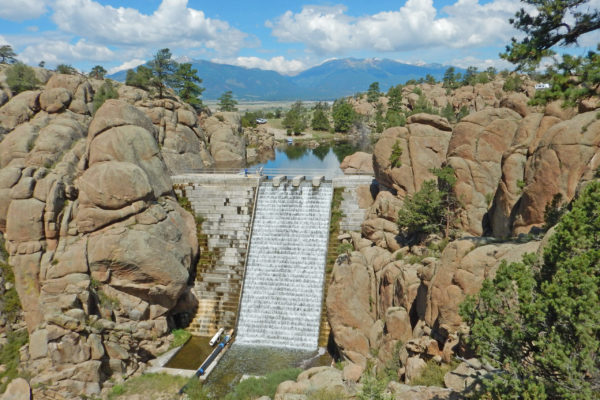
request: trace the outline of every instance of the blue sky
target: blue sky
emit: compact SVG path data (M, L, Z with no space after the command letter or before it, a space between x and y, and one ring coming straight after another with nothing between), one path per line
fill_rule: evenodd
M23 62L34 65L43 60L51 68L60 63L71 64L85 73L98 63L112 72L133 67L147 61L158 49L168 47L176 57L203 59L249 67L272 69L285 74L294 74L332 58L354 57L361 58L388 58L411 63L439 63L464 67L474 65L482 69L491 66L502 68L511 66L497 57L512 36L519 35L507 21L522 5L519 0L485 0L327 1L287 2L279 0L254 1L230 0L223 1L171 0L0 0L0 44L10 44ZM597 31L581 40L580 53L593 49L600 36ZM600 0L590 0L588 7L600 8Z

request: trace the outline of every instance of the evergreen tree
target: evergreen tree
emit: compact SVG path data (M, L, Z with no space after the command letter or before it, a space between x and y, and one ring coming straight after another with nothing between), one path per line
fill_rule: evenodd
M472 66L469 66L464 74L462 84L465 85L475 85L478 71L476 67Z
M388 110L386 114L385 120L385 124L386 128L388 128L396 126L405 126L406 124L406 117L404 113L391 110Z
M15 53L10 45L1 45L0 48L0 64L10 64L15 63L17 62L16 57L16 53Z
M446 106L442 109L441 114L441 116L445 118L451 123L457 122L456 121L456 114L455 114L453 105L449 102L448 102Z
M425 78L424 79L425 82L432 85L436 84L437 82L435 78L435 77L430 74L426 74Z
M357 115L352 106L344 99L336 100L333 106L332 111L332 115L334 123L334 127L335 131L340 132L345 132L349 131L352 126L357 119Z
M325 113L322 109L318 109L314 111L312 120L311 125L313 130L320 131L329 131L330 129L330 124L326 114Z
M307 122L308 118L306 109L301 101L297 101L292 105L290 109L286 114L282 122L283 127L290 129L295 133L298 134L302 133L307 127Z
M510 22L516 28L525 34L522 39L512 39L506 50L501 56L517 66L517 70L534 71L539 65L543 58L555 55L554 46L566 47L576 45L580 36L600 29L600 10L596 8L589 8L590 0L521 0L526 4L536 8L530 13L522 8ZM552 77L552 90L542 91L537 98L537 103L542 104L547 101L561 98L565 100L567 104L574 105L582 99L596 95L600 85L600 56L595 52L590 52L584 56L576 56L564 55L562 61L558 62L549 72Z
M99 65L97 65L93 67L89 74L90 77L97 79L104 79L105 76L107 72L105 68Z
M373 82L369 87L367 93L367 100L369 103L373 103L378 101L381 93L380 92L379 82Z
M126 78L126 85L137 87L141 89L148 90L150 86L150 81L152 77L152 71L147 67L141 65L135 70L131 69L127 71Z
M174 78L173 87L183 101L193 106L196 110L200 110L202 107L202 100L199 98L204 90L205 89L199 86L203 81L197 75L197 70L192 68L192 64L188 63L183 63L179 65Z
M402 101L402 89L401 85L397 85L390 88L387 93L388 101L388 110L397 112L401 111Z
M377 102L376 105L376 111L374 119L375 120L376 128L376 132L379 133L383 132L385 124L385 120L383 116L383 105L381 102Z
M535 7L535 12L529 13L522 8L509 22L516 28L526 34L520 41L512 37L511 43L506 48L506 52L500 56L517 65L517 69L533 70L538 66L543 57L549 57L556 53L551 49L555 46L567 46L576 45L580 35L600 29L600 9L585 7L590 4L590 0L520 0L525 4Z
M237 108L235 106L239 103L233 98L233 94L232 91L226 91L218 98L219 102L217 103L219 111L224 111L228 112L233 111L237 111Z
M164 92L167 87L172 87L175 83L175 74L177 70L177 63L171 59L172 55L168 48L165 48L158 51L155 55L152 61L149 62L149 66L152 72L152 77L150 80L149 84L159 90L158 91L159 98L163 98Z
M425 181L422 185L420 190L412 195L405 198L403 208L399 210L397 221L400 229L405 235L413 240L419 240L425 235L433 233L444 233L447 238L450 233L450 225L460 205L453 192L453 188L456 182L455 172L449 165L440 169L435 168L430 171L438 177L437 182L434 180Z
M574 202L571 211L562 217L544 252L543 263L538 266L534 256L526 256L521 263L502 264L493 280L485 280L478 297L469 297L461 307L461 316L472 327L468 342L481 358L497 370L483 379L483 388L477 398L512 399L547 399L588 400L597 399L600 392L600 292L600 251L597 246L600 235L600 182L594 181L584 189L579 199Z
M32 90L38 87L40 83L35 75L35 71L30 67L22 63L16 63L6 70L6 81L8 85L15 94L28 90Z
M449 89L453 89L458 87L458 83L459 79L460 79L455 72L455 68L453 67L448 67L444 74L443 81L443 87Z

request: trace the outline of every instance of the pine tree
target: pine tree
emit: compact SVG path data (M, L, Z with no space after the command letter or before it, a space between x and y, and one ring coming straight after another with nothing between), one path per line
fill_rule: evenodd
M304 131L307 127L307 118L308 120L306 109L301 101L297 101L292 105L290 109L286 114L282 122L283 127L290 129L295 133L298 134Z
M329 131L330 127L330 124L326 114L325 113L322 109L318 109L314 111L312 120L311 125L313 130L320 131Z
M126 78L126 85L137 87L141 89L148 90L150 86L150 81L152 77L152 71L147 67L141 65L135 70L131 69L127 71Z
M105 68L99 65L97 65L93 67L89 74L90 77L97 79L104 79L105 76L107 72Z
M16 57L16 53L15 53L10 45L4 45L0 46L0 64L10 64L15 63L17 62Z
M379 82L373 82L369 87L367 93L367 100L369 103L373 103L378 101L380 96L381 95L380 90Z
M388 111L400 112L402 104L402 89L401 85L397 85L390 88L387 93L388 101Z
M334 122L334 127L335 131L340 132L347 132L352 126L357 119L357 115L352 106L352 105L347 102L343 99L336 101L333 106L332 111L332 115Z
M202 100L199 98L204 90L205 89L199 86L203 81L197 75L197 70L192 68L192 64L188 63L183 63L178 66L177 70L175 73L175 77L173 85L174 88L183 101L193 106L196 110L200 110L202 107Z
M172 55L168 48L165 48L158 51L155 55L152 61L150 61L149 66L152 72L152 77L150 80L149 84L159 90L158 91L159 98L163 98L164 92L167 87L172 87L175 82L174 76L177 69L177 63L171 59Z
M219 111L227 111L225 112L233 111L237 111L237 108L235 107L238 103L237 102L233 97L233 95L232 91L226 91L218 98L219 102L217 103Z
M544 252L543 263L538 265L533 255L523 257L523 262L501 265L494 279L485 281L478 297L469 297L461 307L461 316L471 327L469 343L479 356L496 368L496 372L484 378L482 393L478 393L477 398L514 399L548 399L587 400L597 399L600 392L600 294L600 251L597 244L600 233L600 182L594 181L585 188L579 199L574 202L571 211L562 217Z

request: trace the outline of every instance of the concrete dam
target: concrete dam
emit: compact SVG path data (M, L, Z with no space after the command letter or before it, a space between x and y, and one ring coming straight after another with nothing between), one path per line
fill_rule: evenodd
M199 305L196 315L188 329L194 336L212 336L220 327L237 328L236 344L313 350L326 344L329 327L323 315L326 258L328 250L329 226L333 189L343 190L342 210L345 215L340 224L346 230L358 230L366 210L357 207L355 190L358 186L371 185L372 176L346 176L327 181L320 179L307 180L300 176L293 178L276 177L271 180L263 176L236 174L186 174L172 177L176 193L188 199L201 225L201 233L199 240L201 256L198 264L194 289Z

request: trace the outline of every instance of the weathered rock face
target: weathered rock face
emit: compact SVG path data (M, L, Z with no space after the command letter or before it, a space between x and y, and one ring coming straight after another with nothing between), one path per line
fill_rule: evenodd
M7 134L0 138L0 230L3 234L30 336L28 350L22 353L22 362L32 375L34 393L40 387L60 391L68 397L83 394L91 395L99 393L101 383L113 374L128 375L139 369L145 361L168 346L166 336L172 323L171 311L187 293L190 268L194 265L198 255L194 218L179 206L173 194L169 173L159 146L161 131L146 114L146 110L119 100L109 100L91 117L92 86L83 78L69 75L54 75L44 90L17 95L0 109ZM185 107L173 105L173 116L191 131L198 126L195 113L187 113Z
M462 320L458 314L458 308L466 296L478 293L485 278L493 279L501 261L512 262L520 261L525 253L535 253L539 247L539 242L534 241L523 244L493 244L476 247L471 240L458 240L448 245L437 262L431 266L431 272L422 274L424 278L431 276L431 280L425 279L424 284L428 287L427 308L425 315L425 321L429 327L437 326L441 332L453 333L459 329Z
M521 119L520 115L510 109L490 109L467 116L454 128L448 149L447 158L447 164L454 168L457 179L454 192L464 205L464 211L461 216L461 226L468 232L479 236L484 232L484 217L487 213L502 174L501 162L503 154L511 145Z
M276 142L274 137L274 133L267 131L264 126L259 126L255 128L248 128L244 129L244 138L247 146L246 151L246 158L248 162L264 162L275 159L275 148Z
M571 119L556 124L545 131L532 155L526 162L524 176L525 188L514 219L514 229L515 233L527 232L534 226L542 225L544 221L544 212L546 205L550 203L555 194L560 194L565 202L570 202L574 197L581 182L593 179L594 175L600 164L600 122L596 111L576 115Z
M402 198L419 190L424 181L436 178L430 171L431 168L439 168L445 160L452 129L444 118L427 114L418 114L410 117L407 126L390 128L383 132L382 136L375 146L373 153L373 164L377 180L381 184L397 191L398 197ZM390 161L393 145L398 145L402 150L400 166L392 166Z
M420 370L424 365L423 358L449 361L458 342L458 335L464 328L458 312L460 304L467 295L476 294L480 289L484 279L493 278L502 261L519 261L525 253L537 253L542 242L486 244L484 240L459 240L449 243L437 257L416 256L419 252L427 253L427 248L399 249L392 254L392 249L381 246L359 235L353 235L354 252L347 256L341 256L334 265L333 276L328 291L326 304L332 335L344 359L364 369L369 359L379 368L387 368L391 365L401 365L397 374L408 382L420 374Z
M212 156L217 166L230 167L240 167L244 165L246 160L246 153L244 137L240 135L241 129L240 114L229 112L222 112L208 118L203 121L203 127L209 139L210 144L209 149Z
M371 154L363 152L357 152L351 155L346 156L340 165L340 168L347 174L354 174L359 173L372 174L374 173L373 166L373 157Z
M214 161L208 150L208 137L200 124L200 120L192 106L170 99L150 99L144 90L123 86L119 90L120 97L134 105L146 115L155 127L156 137L164 161L169 171L173 173L190 171L214 166Z

